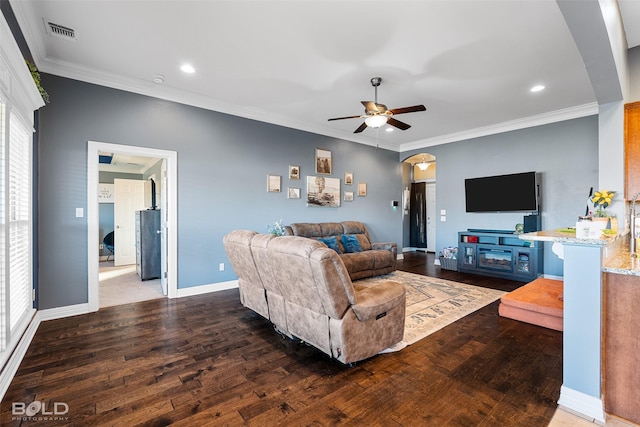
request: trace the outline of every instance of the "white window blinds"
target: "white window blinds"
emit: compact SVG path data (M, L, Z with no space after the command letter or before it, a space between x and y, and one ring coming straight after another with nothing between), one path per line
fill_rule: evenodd
M7 191L8 200L5 199L8 205L7 219L8 223L9 274L10 329L12 333L15 327L26 313L32 308L32 282L31 217L31 199L32 195L31 184L32 169L31 164L32 141L31 136L15 114L11 114L10 118L8 151L7 160Z
M6 273L6 248L5 231L6 227L5 190L5 149L6 119L6 108L4 103L0 101L0 353L6 349L9 334L8 327L8 316L9 308L7 304L7 296L8 290L6 285L8 281Z

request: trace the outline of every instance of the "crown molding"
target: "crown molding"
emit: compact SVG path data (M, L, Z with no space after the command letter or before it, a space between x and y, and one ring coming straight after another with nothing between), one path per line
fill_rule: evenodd
M554 123L598 114L599 110L597 102L595 102L573 107L567 108L537 115L514 120L488 126L476 128L465 131L449 134L401 145L400 152L406 152L412 150L434 146L501 133Z
M18 114L27 126L33 126L33 111L37 110L45 104L37 88L30 71L3 15L0 12L0 92L9 98L11 102L15 107L14 111Z
M487 126L404 144L394 144L389 142L359 137L346 137L343 133L327 127L311 125L254 109L217 101L209 97L177 90L148 81L130 79L48 59L43 59L40 66L42 71L59 76L179 103L258 121L327 136L397 152L402 152L516 130L598 114L598 104L595 102Z

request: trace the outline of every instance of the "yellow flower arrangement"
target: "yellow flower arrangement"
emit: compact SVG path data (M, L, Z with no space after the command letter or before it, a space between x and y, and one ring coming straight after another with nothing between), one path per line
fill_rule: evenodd
M596 209L595 217L609 217L608 212L606 212L606 207L610 206L616 193L615 191L601 190L603 191L596 191L590 199Z

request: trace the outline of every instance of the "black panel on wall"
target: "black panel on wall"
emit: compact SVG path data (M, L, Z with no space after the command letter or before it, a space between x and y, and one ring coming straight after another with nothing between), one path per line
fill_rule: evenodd
M420 248L427 248L426 215L426 183L412 183L411 189L410 212L410 243L411 247Z

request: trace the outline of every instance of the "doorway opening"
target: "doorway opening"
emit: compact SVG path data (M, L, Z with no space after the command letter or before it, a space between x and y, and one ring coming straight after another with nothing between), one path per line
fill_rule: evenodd
M116 238L113 257L107 253L106 258L119 258L124 261L102 266L100 261L105 258L103 236L112 230L101 229L100 212L101 205L100 198L113 197L108 188L100 184L99 157L106 154L135 158L136 162L145 161L154 166L152 173L136 181L145 188L143 198L133 195L125 204L130 212L138 212L155 211L158 221L152 232L159 236L160 268L159 274L154 274L159 282L160 288L158 297L167 296L173 299L177 294L177 152L90 141L88 145L87 210L88 230L88 301L90 311L96 311L102 306L115 304L107 302L101 303L100 280L111 280L114 284L128 279L133 286L138 278L143 279L140 270L140 253L135 253L139 247L138 233L129 232L120 234L129 238L119 242ZM122 303L133 302L137 290L132 286L125 286L124 293L129 294L129 300L125 297L121 299ZM127 225L118 220L114 227L136 227L136 219L126 214ZM132 187L125 186L124 194L141 192L131 188L137 188L134 182ZM149 191L151 179L154 185L152 195ZM124 249L124 253L118 254L118 244ZM147 206L150 200L154 201L153 206ZM124 184L128 184L126 179L122 179ZM155 200L160 202L155 207ZM155 193L157 186L159 195Z
M99 280L99 308L153 299L162 298L168 293L161 279L162 240L160 219L163 211L159 205L163 205L160 188L155 183L162 170L164 159L126 155L120 153L100 152L99 171L99 236L105 236L100 247Z
M427 153L418 153L403 161L410 165L410 185L405 196L408 207L404 212L410 219L405 223L409 228L408 233L409 239L408 246L412 251L436 252L436 157Z

